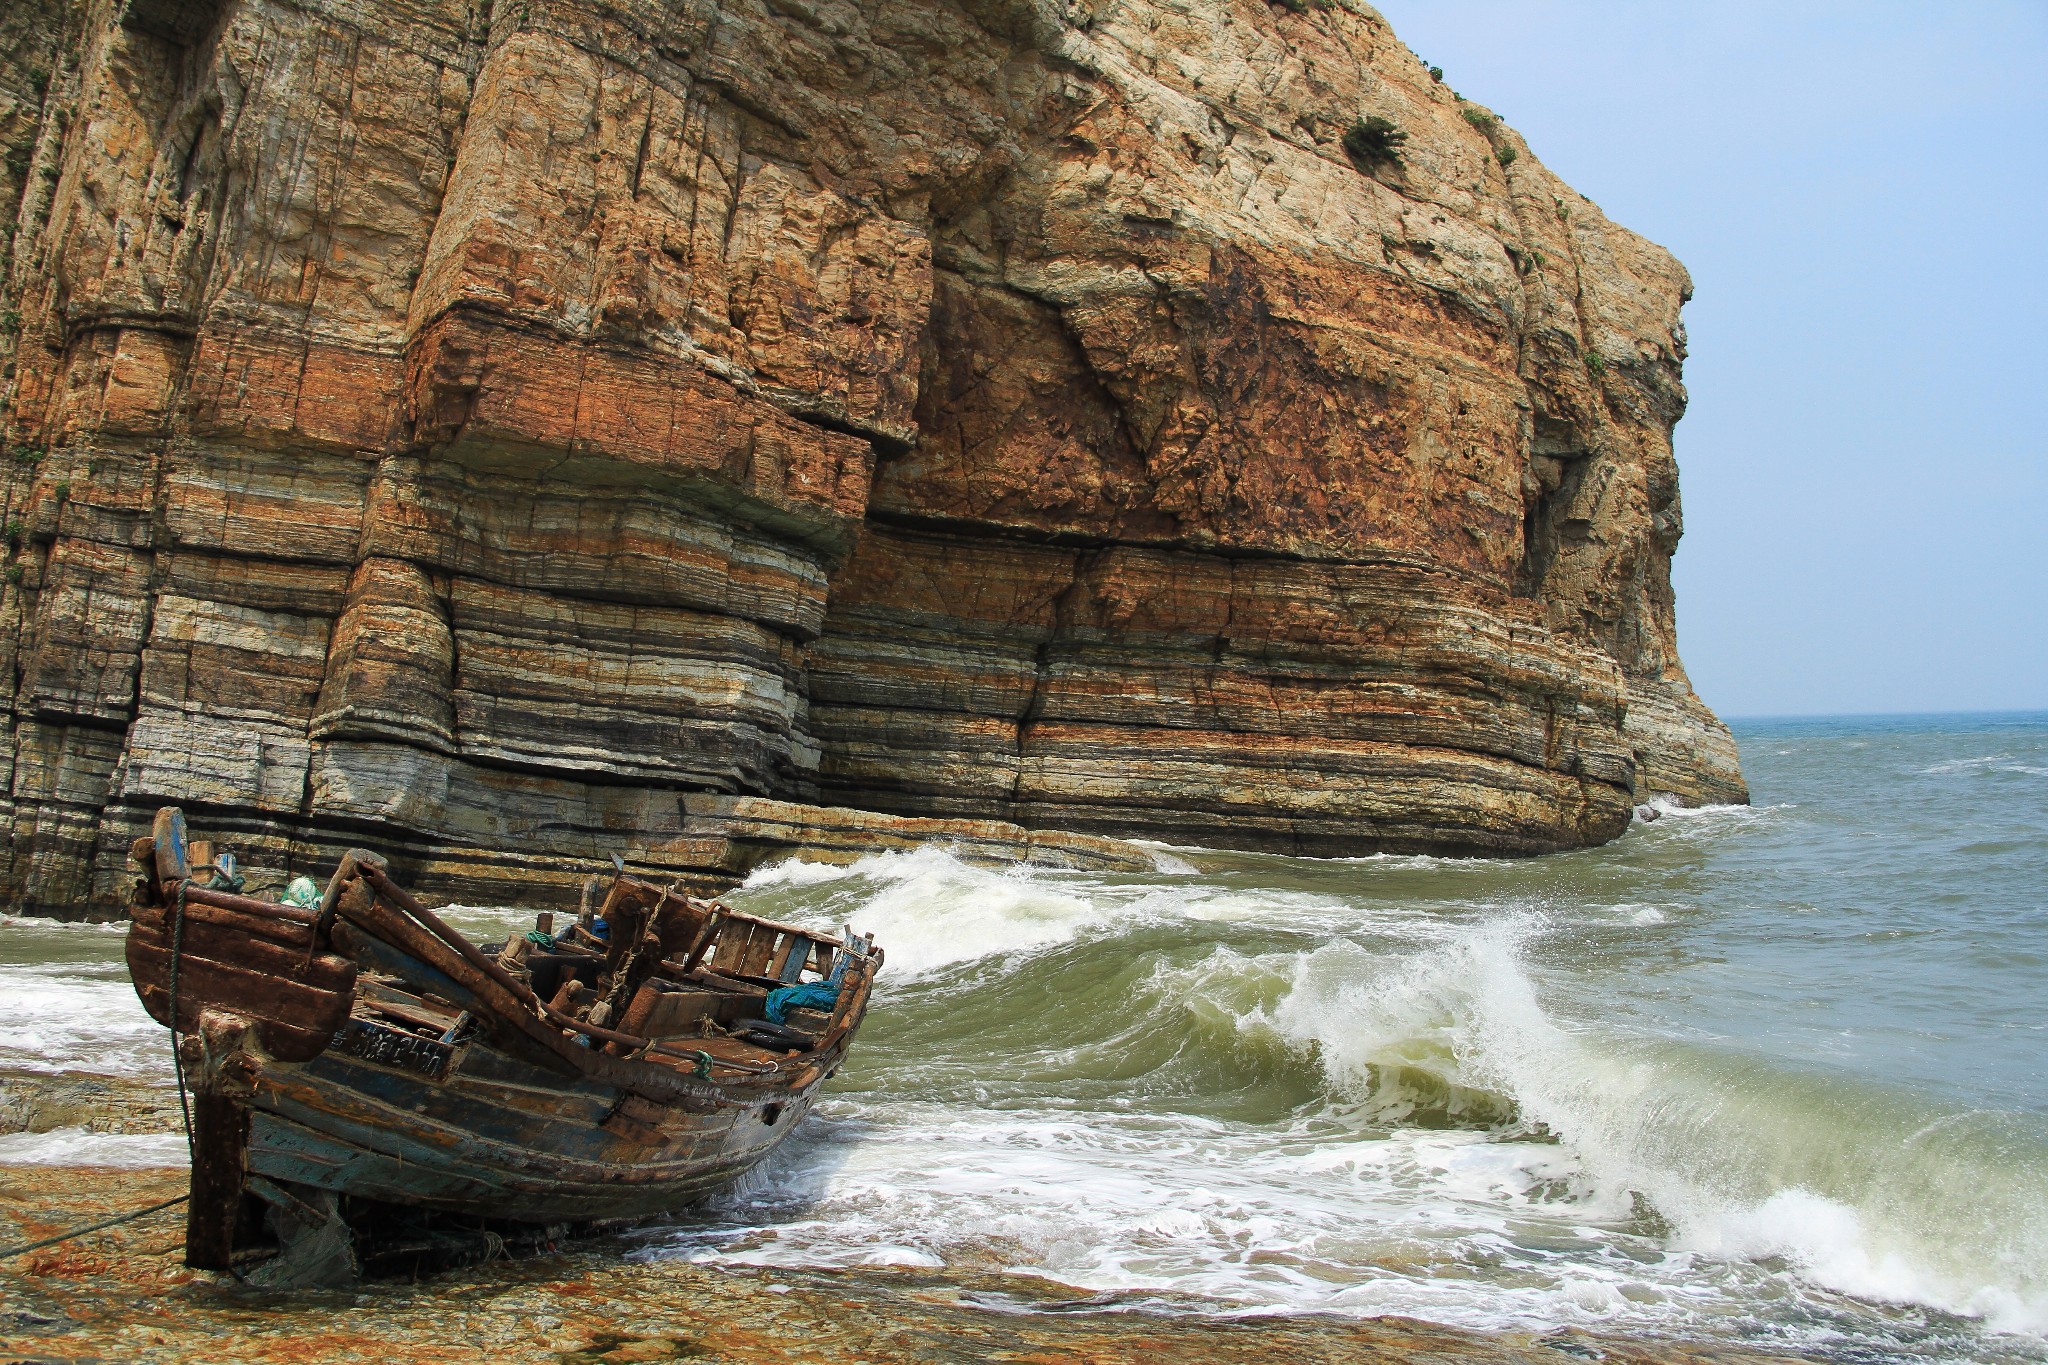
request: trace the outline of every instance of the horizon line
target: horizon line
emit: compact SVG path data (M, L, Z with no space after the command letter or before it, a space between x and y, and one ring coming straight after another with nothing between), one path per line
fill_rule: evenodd
M2048 706L2008 708L1937 710L1816 711L1806 712L1764 712L1739 714L1716 712L1724 723L1771 720L1855 719L2028 716L2048 716Z

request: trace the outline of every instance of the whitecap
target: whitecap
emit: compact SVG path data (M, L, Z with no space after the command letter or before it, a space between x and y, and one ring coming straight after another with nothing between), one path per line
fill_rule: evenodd
M183 1133L126 1134L93 1132L76 1126L35 1133L0 1134L0 1164L142 1168L182 1166L188 1163L188 1149Z
M81 965L0 965L0 1067L24 1071L83 1070L131 1075L156 1075L169 1071L168 1035L144 1010L121 967L110 963Z
M848 865L795 858L790 858L757 868L748 875L738 890L751 890L769 887L797 887L821 885L856 875L856 867Z
M66 935L82 933L115 934L125 935L129 928L127 919L84 921L66 921L45 917L0 913L0 928L49 931Z
M2011 754L2000 754L1947 760L1919 769L1920 775L1938 775L1979 770L2013 762Z

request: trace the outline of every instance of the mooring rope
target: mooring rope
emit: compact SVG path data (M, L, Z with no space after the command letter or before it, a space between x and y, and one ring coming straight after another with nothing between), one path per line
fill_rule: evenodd
M171 1199L32 1243L0 1250L0 1260L7 1259L73 1239L90 1233L133 1221L153 1213L187 1202L190 1194Z
M168 1008L174 1067L188 1151L188 1160L195 1160L191 1114L178 1042L177 1009L179 994L179 975L186 904L186 882L180 881L174 913L168 980ZM189 1193L124 1214L27 1244L0 1250L0 1260L8 1259L141 1218L189 1201Z
M168 978L168 1009L175 1075L188 1151L188 1163L196 1167L196 1151L192 1130L192 1120L179 1043L178 1018L179 980L188 880L180 880L177 891Z

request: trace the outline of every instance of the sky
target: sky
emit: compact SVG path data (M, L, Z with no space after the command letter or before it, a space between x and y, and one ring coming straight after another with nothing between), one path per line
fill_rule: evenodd
M1701 698L1725 716L2048 708L2048 8L2048 0L1716 0L1381 0L1396 33L1455 88L1514 125L1544 162L1618 222L1671 249L1693 273L1696 299L1687 306L1689 409L1675 433L1686 530L1675 564L1680 650Z

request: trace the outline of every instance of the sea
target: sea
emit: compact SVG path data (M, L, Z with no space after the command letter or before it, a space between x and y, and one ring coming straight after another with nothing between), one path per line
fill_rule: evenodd
M618 1255L752 1267L902 1266L1042 1276L1094 1307L1156 1313L1405 1315L1454 1325L1717 1341L1841 1361L2048 1362L2048 713L1756 720L1736 724L1753 806L1645 806L1625 836L1602 848L1518 861L1390 855L1321 860L1160 846L1147 875L974 867L936 846L834 866L793 861L762 869L729 899L750 911L875 935L888 957L867 1024L823 1102L770 1162L714 1205L622 1240ZM0 1068L168 1072L167 1047L126 986L118 930L8 918L0 930ZM0 1161L171 1162L178 1139L67 1134L0 1137ZM465 910L458 920L481 933L510 922L510 911Z

